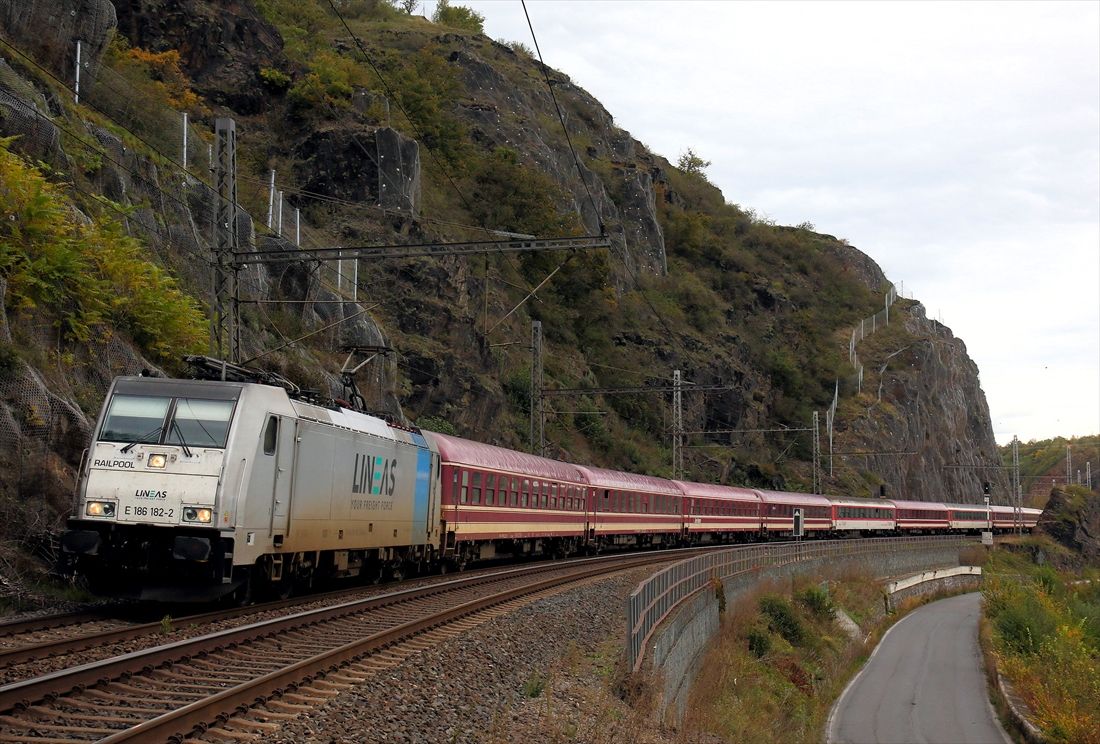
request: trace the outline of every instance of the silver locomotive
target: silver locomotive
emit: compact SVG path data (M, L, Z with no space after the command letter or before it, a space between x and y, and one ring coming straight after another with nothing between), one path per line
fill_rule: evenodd
M81 465L74 515L60 541L66 569L85 575L101 590L159 600L208 600L235 593L241 598L259 586L278 595L322 577L354 576L367 572L399 574L408 566L436 562L439 543L439 454L421 433L354 410L294 398L285 387L246 381L184 380L149 377L119 377L109 389L90 447Z

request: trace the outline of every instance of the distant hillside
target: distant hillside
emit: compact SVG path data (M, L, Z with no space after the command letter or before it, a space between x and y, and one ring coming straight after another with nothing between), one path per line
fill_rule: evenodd
M1100 489L1100 434L1078 437L1058 437L1046 440L1022 442L1018 444L1021 480L1025 496L1026 505L1041 508L1045 506L1053 488L1066 488L1067 447L1071 467L1070 484L1082 484L1094 491ZM1012 467L1012 445L998 447L1002 463L1007 469ZM1091 462L1092 484L1085 484L1086 462Z

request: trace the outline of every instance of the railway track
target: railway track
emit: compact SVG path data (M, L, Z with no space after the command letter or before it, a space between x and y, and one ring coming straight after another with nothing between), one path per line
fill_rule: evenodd
M260 616L295 607L317 607L367 595L376 595L385 589L380 586L357 586L284 600L181 616L165 615L163 619L147 621L152 614L149 607L130 608L134 613L143 612L145 617L135 614L127 619L125 607L55 614L0 623L0 685L12 683L50 671L41 667L59 668L67 663L65 658L80 653L82 663L136 650L142 645L158 645L166 641L166 634L177 635L181 630L193 636L203 627L220 625L251 616ZM434 576L407 581L413 586L440 581ZM466 574L473 577L491 569L479 569Z
M696 550L618 556L494 571L291 614L102 660L0 687L0 742L147 741L183 741L198 735L206 741L236 741L279 728L279 721L296 716L410 654L504 612L538 594L554 590L566 584L627 569L677 559Z

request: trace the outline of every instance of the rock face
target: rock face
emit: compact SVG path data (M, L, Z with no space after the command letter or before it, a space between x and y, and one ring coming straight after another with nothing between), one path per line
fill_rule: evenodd
M72 83L76 52L76 40L81 40L81 68L93 76L102 54L117 24L115 8L108 0L0 0L0 23L7 37L16 39L38 59L63 72L65 81Z
M1001 467L986 400L979 383L977 367L967 354L965 344L940 323L926 319L923 306L914 303L904 311L900 302L894 308L906 313L900 317L907 332L895 342L886 342L869 358L861 348L866 371L864 393L857 401L863 409L854 420L839 416L836 449L842 452L870 452L865 455L844 455L840 459L860 471L870 487L868 495L879 495L878 485L885 485L887 498L981 503L984 482L991 482L994 503L1008 503L1010 492L1007 476Z
M259 74L264 67L286 72L290 67L282 51L283 43L280 34L256 12L251 3L237 0L116 0L119 30L133 45L157 52L174 49L179 51L187 72L195 84L195 90L216 104L230 108L240 114L254 114L264 110L267 93Z
M307 191L378 206L384 209L403 212L412 217L418 216L420 205L420 159L418 143L388 127L372 127L363 125L355 127L332 127L311 132L294 150L298 161L294 177Z
M621 284L633 287L638 270L660 275L668 272L663 232L658 224L656 207L658 187L666 183L663 171L668 163L649 152L628 133L614 125L613 118L599 102L559 72L549 71L560 102L569 101L562 109L574 149L578 150L579 170L557 123L556 109L543 79L513 71L519 52L484 37L444 35L440 42L458 47L449 57L470 97L456 111L471 129L472 139L487 147L506 147L522 154L522 158L553 178L571 198L567 208L579 215L588 234L598 234L605 228L615 244L616 253L625 258L626 272L617 276ZM608 161L613 165L610 173L597 173L587 164L595 160ZM549 119L554 125L547 127L532 125Z
M1100 500L1094 496L1075 496L1061 490L1054 490L1040 519L1040 529L1050 535L1061 544L1080 554L1089 565L1100 565Z

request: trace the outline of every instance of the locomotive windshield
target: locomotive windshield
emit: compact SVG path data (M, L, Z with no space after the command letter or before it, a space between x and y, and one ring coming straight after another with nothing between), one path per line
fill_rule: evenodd
M99 441L125 442L131 446L138 443L171 444L184 446L221 448L225 446L234 405L234 401L178 397L117 394L113 396L100 432Z

